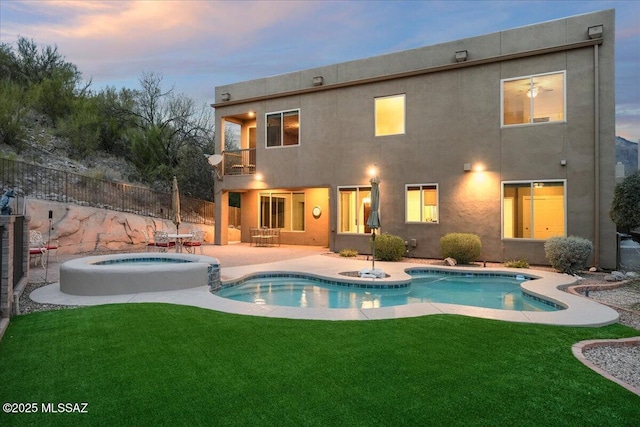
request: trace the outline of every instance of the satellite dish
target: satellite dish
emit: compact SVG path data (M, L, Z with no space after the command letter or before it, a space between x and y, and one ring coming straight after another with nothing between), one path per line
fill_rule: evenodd
M221 155L217 154L214 154L208 157L208 163L213 166L216 166L222 162L223 158Z

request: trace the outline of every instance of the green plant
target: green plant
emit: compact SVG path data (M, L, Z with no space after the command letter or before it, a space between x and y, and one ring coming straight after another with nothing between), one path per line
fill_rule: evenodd
M586 269L586 264L591 254L593 246L590 240L575 236L567 237L553 237L547 240L544 245L545 253L547 259L553 268L562 273L575 274L579 271Z
M2 101L0 104L0 143L6 144L21 149L23 144L22 141L25 135L24 117L29 109L24 92L18 85L4 79L0 81L0 98Z
M529 263L524 259L520 259L518 260L514 260L506 261L504 264L505 267L510 268L529 268Z
M453 257L459 264L468 264L474 261L479 257L481 249L481 241L478 235L470 233L448 233L440 239L440 244L441 254L443 258Z
M339 254L342 257L355 257L358 255L358 251L354 249L344 249L340 251Z
M627 177L620 183L615 188L610 215L611 218L618 228L627 232L636 227L640 226L640 170Z
M404 239L398 236L392 235L388 233L383 233L375 238L375 258L384 261L398 261L402 259L405 253L405 246Z

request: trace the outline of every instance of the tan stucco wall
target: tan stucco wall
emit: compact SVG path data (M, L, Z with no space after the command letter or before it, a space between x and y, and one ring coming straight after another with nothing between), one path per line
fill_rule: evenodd
M281 244L317 246L329 247L329 220L330 216L329 201L329 193L327 188L313 188L311 189L297 189L294 191L304 191L305 195L305 231L291 231L281 230ZM259 195L260 191L251 191L242 194L241 202L242 208L242 242L250 242L250 228L259 227L258 209ZM322 214L317 218L313 218L312 209L316 206L320 207ZM281 191L292 191L290 190L275 189L270 191L276 192Z
M257 170L264 178L258 182L254 176L224 177L223 189L290 188L328 187L330 200L335 200L338 186L368 185L367 167L377 162L380 173L382 231L419 241L412 255L420 257L439 257L439 239L449 232L475 232L483 242L482 258L493 262L523 257L533 264L545 264L543 242L501 238L501 182L518 180L567 180L567 235L577 235L600 243L599 258L602 267L615 267L615 227L608 217L614 185L614 78L614 11L608 10L457 41L216 88L216 116L218 120L250 110L256 112L257 138ZM537 124L506 128L500 126L501 103L500 92L501 79L564 70L566 74L567 101L566 122ZM309 88L313 76L323 75L325 85L335 84L454 63L454 52L467 49L470 61L588 40L587 27L604 24L602 44L523 58L496 61L473 66L327 90L253 101L226 106L220 100L221 93L230 93L232 101ZM405 224L405 184L438 183L440 199L440 224ZM406 134L374 137L374 97L406 93ZM300 108L300 145L295 147L265 148L265 113ZM369 236L337 234L336 204L330 207L330 248L335 251L348 247L367 252ZM599 116L595 118L594 53L597 48L599 57ZM480 174L462 171L465 163L483 163L486 171ZM599 205L595 206L595 180L599 180ZM243 208L257 209L255 202L250 203ZM600 143L596 152L596 124ZM600 170L596 179L596 161Z

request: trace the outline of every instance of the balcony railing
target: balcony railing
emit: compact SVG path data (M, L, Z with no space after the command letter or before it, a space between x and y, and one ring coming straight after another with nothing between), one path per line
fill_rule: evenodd
M223 152L224 164L224 175L236 175L255 174L256 170L256 148L251 149L229 150Z

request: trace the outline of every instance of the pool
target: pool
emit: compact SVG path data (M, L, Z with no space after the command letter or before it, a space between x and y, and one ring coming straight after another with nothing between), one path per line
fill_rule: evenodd
M60 291L66 294L84 296L98 296L132 294L143 292L154 292L187 289L202 286L216 287L220 280L220 270L218 260L214 258L205 256L175 253L139 253L137 254L121 254L86 257L65 262L60 267Z
M458 273L416 269L407 271L411 277L410 281L393 285L362 283L342 282L298 275L276 274L272 275L264 274L248 278L215 291L215 295L233 300L261 305L313 308L364 309L388 307L429 302L434 303L443 303L505 310L526 311L554 311L565 308L554 303L526 293L521 289L520 284L532 278L522 275Z

